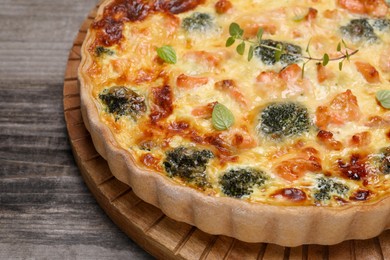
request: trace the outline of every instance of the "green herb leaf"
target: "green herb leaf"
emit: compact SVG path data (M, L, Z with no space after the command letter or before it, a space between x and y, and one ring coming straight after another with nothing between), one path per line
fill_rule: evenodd
M256 36L259 43L261 43L264 30L262 29L264 28L259 28L259 29Z
M306 53L310 56L308 57L311 57L310 50L310 44L312 39L310 38L306 47L306 51L305 49Z
M238 45L236 49L237 53L241 55L243 55L245 51L245 43L244 41Z
M348 50L346 50L345 53L346 58L349 62L350 60L350 53L349 55Z
M343 62L341 60L339 63L339 70L341 71L343 66Z
M323 58L322 65L325 66L329 63L329 56L326 52L323 56Z
M277 50L275 52L275 58L276 62L280 61L281 56L283 52L283 46L280 44L279 44L276 46Z
M225 106L219 103L218 103L214 106L212 114L212 124L215 129L222 131L222 130L226 130L234 124L234 117L231 111Z
M253 57L254 51L254 47L255 46L251 45L248 52L248 61L250 61Z
M302 69L301 77L303 80L304 76L305 70L305 67L307 63L306 61L304 64L303 62Z
M226 42L226 47L229 47L234 44L235 40L235 38L233 37L229 37Z
M381 106L382 106L387 109L390 109L390 90L380 90L376 93L376 97L379 102L380 102Z
M229 27L229 32L230 36L237 37L238 37L242 36L244 32L237 23L231 23Z
M337 51L340 52L341 50L341 43L339 42L337 46Z
M342 38L342 44L343 44L345 48L349 48L348 47L344 40Z
M175 51L171 46L165 45L157 49L157 52L158 56L166 62L170 64L175 64L177 61L177 59Z

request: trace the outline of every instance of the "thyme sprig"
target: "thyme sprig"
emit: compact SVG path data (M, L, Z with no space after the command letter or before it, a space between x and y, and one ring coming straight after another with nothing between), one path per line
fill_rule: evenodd
M231 23L229 27L229 33L230 35L226 41L226 47L232 46L237 40L241 42L236 46L236 50L239 55L244 55L246 47L246 44L249 44L249 49L247 58L249 62L253 58L255 47L261 47L273 50L275 51L275 60L278 62L283 54L286 54L298 57L305 60L302 67L302 77L303 77L306 64L312 61L316 61L324 66L326 66L329 62L334 61L339 61L339 70L342 70L344 61L349 61L351 56L355 55L359 50L349 51L350 49L344 41L339 42L336 49L340 56L334 58L330 58L328 53L324 53L321 58L313 57L310 52L310 41L309 41L305 50L307 55L292 53L285 49L282 44L278 44L276 47L264 44L262 39L264 31L263 28L259 28L256 35L256 40L251 40L244 38L244 30L236 23Z

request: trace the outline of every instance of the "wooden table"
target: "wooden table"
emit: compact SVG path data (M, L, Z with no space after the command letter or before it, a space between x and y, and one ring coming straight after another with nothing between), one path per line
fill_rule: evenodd
M70 48L81 24L89 12L96 4L98 0L0 0L0 259L149 259L153 258L137 245L115 226L98 205L83 181L73 157L67 134L62 105L64 72Z

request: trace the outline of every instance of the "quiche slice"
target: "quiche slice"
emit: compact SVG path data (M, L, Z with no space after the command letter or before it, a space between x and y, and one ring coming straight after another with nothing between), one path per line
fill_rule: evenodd
M383 0L302 0L281 1L241 0L110 0L102 4L82 46L82 60L79 71L83 117L97 150L107 161L114 176L131 187L140 198L160 208L168 217L194 225L207 233L228 235L248 242L269 242L290 246L312 243L319 244L333 244L348 239L362 239L375 236L390 226L390 24L389 3Z

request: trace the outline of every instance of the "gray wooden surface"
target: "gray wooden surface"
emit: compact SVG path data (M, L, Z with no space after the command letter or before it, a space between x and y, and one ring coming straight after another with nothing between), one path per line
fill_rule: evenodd
M84 183L73 158L64 120L62 98L64 72L69 50L81 24L89 12L96 4L98 0L0 0L0 259L151 259L151 257L116 227L100 208Z

